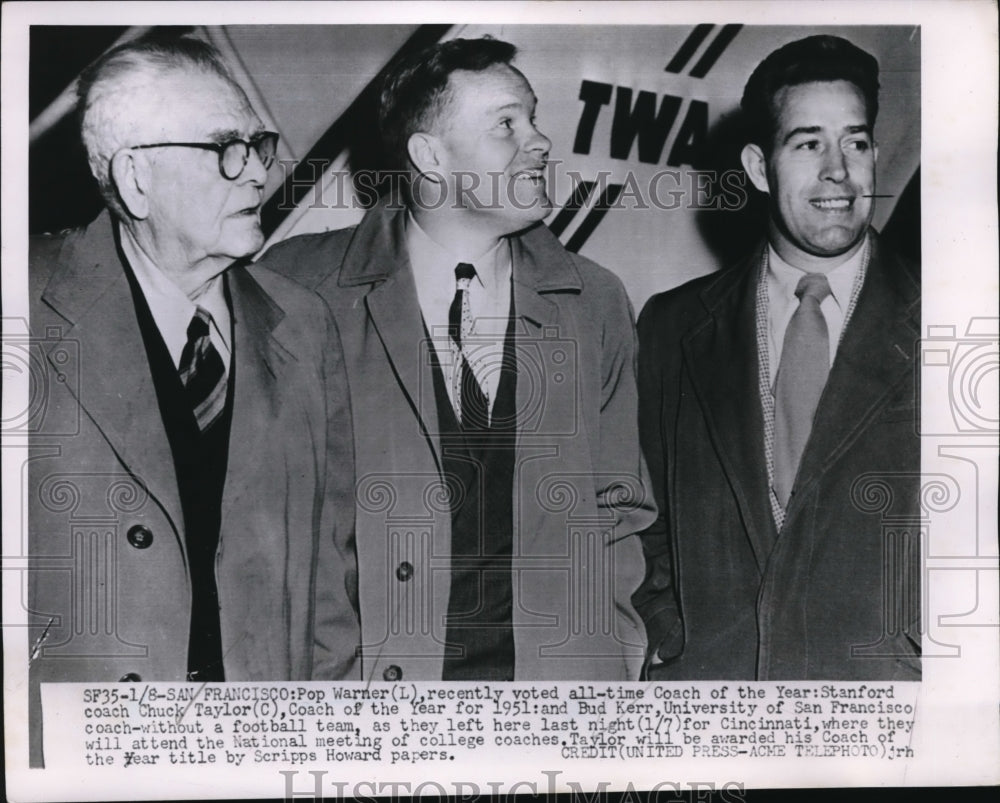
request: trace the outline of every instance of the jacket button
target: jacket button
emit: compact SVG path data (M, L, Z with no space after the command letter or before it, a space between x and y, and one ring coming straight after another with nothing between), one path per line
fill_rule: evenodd
M402 582L408 581L414 575L414 568L411 563L404 561L397 567L396 574L398 580Z
M396 665L388 665L383 672L383 679L386 681L397 681L401 679L403 674L401 668Z
M141 676L137 673L133 672L129 672L124 675L120 678L119 682L141 682Z
M152 545L153 539L153 535L150 529L143 525L138 524L131 527L127 532L127 540L135 549L145 549Z

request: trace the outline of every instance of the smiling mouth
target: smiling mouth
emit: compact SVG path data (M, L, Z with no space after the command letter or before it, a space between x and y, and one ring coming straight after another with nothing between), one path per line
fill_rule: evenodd
M244 208L232 214L237 217L248 216L258 217L261 207L258 203L254 205Z
M544 183L545 179L544 166L539 168L523 170L515 174L513 178L518 181L529 181L537 183Z
M854 198L839 197L837 198L818 198L810 200L810 204L815 208L825 212L845 212L849 211L853 208Z

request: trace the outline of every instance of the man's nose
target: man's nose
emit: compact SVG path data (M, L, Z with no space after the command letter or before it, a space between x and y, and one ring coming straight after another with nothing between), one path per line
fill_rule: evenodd
M532 125L531 133L524 145L524 150L532 152L537 152L546 157L551 148L551 140L539 130L536 126Z
M828 180L839 183L847 179L848 171L846 157L842 150L838 147L827 149L823 162L820 178L824 180Z
M266 181L268 171L264 166L257 151L254 147L250 147L248 154L247 161L241 174L236 180L241 183L252 183L259 186L263 186Z

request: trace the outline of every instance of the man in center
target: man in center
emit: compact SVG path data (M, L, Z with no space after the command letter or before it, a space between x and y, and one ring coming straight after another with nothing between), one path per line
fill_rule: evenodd
M354 410L363 675L367 679L446 680L637 679L643 656L641 625L628 597L642 579L643 559L636 534L656 518L646 492L637 433L632 312L621 281L604 269L566 250L541 222L550 210L545 176L551 142L535 127L535 97L526 78L511 65L515 46L489 38L443 42L392 65L381 95L380 126L387 153L405 167L406 189L371 209L357 227L341 231L293 238L270 249L263 263L317 290L331 306L343 341Z

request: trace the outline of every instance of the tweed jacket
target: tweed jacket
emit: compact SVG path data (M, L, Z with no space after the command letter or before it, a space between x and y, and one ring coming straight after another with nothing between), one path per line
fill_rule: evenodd
M756 300L761 250L732 269L700 278L649 300L640 317L640 422L642 439L660 512L657 522L642 536L648 564L646 579L633 598L647 628L653 666L648 673L654 679L919 679L920 542L918 400L914 367L919 328L919 275L915 268L881 246L873 231L867 274L829 375L781 529L777 528L769 503L763 408L759 391Z

